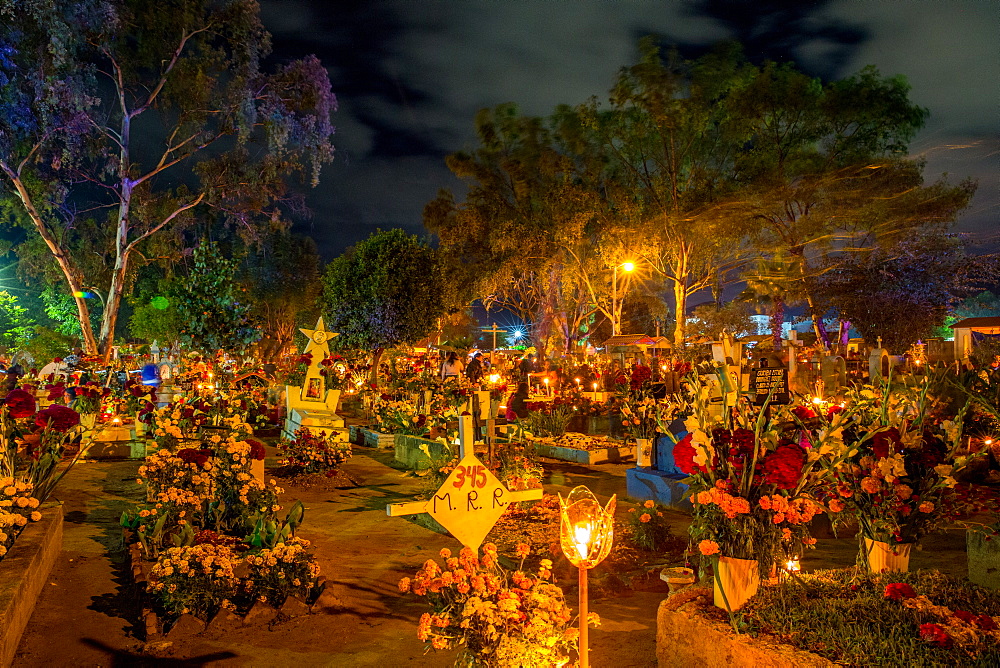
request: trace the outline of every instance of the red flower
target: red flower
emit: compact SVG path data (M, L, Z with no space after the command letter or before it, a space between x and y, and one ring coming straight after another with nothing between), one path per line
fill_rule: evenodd
M816 413L811 409L805 406L798 406L794 408L793 407L792 412L799 420L804 421L816 417Z
M766 482L774 484L780 489L793 489L798 483L806 457L802 449L794 444L780 444L776 450L765 457L763 463L763 471Z
M829 407L829 408L826 414L826 418L828 421L832 420L835 415L844 411L844 407L837 405L833 405Z
M970 624L974 624L976 621L976 615L967 611L961 610L957 610L952 614L957 618L966 623Z
M884 597L894 601L899 601L905 598L912 598L916 596L916 593L912 587L912 586L906 583L892 583L887 585L884 592Z
M673 451L675 466L684 473L689 475L705 469L694 462L695 450L692 444L692 436L689 432L685 437L675 444Z
M872 447L873 452L878 459L887 458L892 450L901 451L902 445L899 431L894 427L878 432L873 436Z
M255 439L247 439L247 442L250 446L250 455L251 459L260 461L265 459L265 447L261 442Z
M926 623L919 627L920 638L939 648L950 648L953 643L952 639L940 624Z
M6 397L4 401L8 407L10 417L17 419L29 417L35 413L35 401L34 396L30 393L20 389L13 389Z
M991 631L1000 629L992 617L986 614L982 614L975 617L975 624L982 630Z
M651 378L651 371L649 367L641 364L638 364L633 370L631 374L630 386L632 390L637 390L647 381Z
M186 463L194 463L201 466L207 463L212 453L210 450L204 449L185 448L180 450L177 454L180 459Z
M65 392L65 387L62 383L47 387L48 391L47 399L50 401L54 401L60 399Z
M52 405L36 413L35 422L36 426L43 427L51 426L54 431L64 432L80 423L80 417L77 412L67 407L59 405Z

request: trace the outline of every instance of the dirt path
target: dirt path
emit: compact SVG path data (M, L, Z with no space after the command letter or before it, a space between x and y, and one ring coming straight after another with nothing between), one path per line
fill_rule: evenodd
M343 468L361 486L340 491L287 490L285 499L302 499L307 509L301 534L312 541L322 569L344 607L333 612L296 618L268 629L239 630L216 637L211 632L186 640L145 645L132 624L138 621L138 599L123 569L118 517L130 500L140 499L141 491L134 481L138 462L88 463L68 476L61 491L67 518L64 550L25 633L15 661L15 666L158 666L162 665L261 666L450 666L455 658L449 653L424 654L423 645L415 638L416 620L425 609L416 598L400 596L395 584L444 547L460 548L455 540L399 518L386 518L385 504L413 498L424 482L388 466L390 455L361 448ZM594 601L590 607L604 618L603 628L591 632L593 665L645 668L655 665L655 610L665 593L638 592L626 597ZM588 484L601 496L624 492L624 467L591 468L555 467L546 491L565 490L577 484Z

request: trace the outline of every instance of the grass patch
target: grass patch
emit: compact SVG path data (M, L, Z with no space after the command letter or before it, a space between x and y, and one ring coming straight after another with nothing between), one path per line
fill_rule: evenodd
M950 622L965 633L962 642L955 642L951 648L938 647L920 637L921 624L932 623L947 627L949 619L927 610L920 611L885 597L886 585L893 583L906 583L912 586L918 596L925 596L936 606L1000 618L1000 593L949 577L932 570L903 573L873 575L852 569L838 569L806 574L773 587L763 587L743 611L742 620L751 634L767 635L799 649L813 652L838 663L851 666L1000 666L1000 632L988 632L965 626L951 617Z

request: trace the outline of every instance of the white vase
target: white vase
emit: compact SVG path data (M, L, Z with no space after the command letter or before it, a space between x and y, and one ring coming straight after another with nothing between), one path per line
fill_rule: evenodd
M892 545L885 542L865 538L865 549L870 571L874 573L893 572L907 572L910 558L911 544L903 543Z
M729 557L719 557L717 572L714 579L714 606L733 612L740 610L743 606L758 590L760 581L757 560L740 559Z

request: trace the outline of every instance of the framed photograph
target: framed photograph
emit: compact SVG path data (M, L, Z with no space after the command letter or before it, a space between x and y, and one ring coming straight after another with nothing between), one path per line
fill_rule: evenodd
M308 379L304 398L311 399L322 400L323 379L317 377L313 377Z

